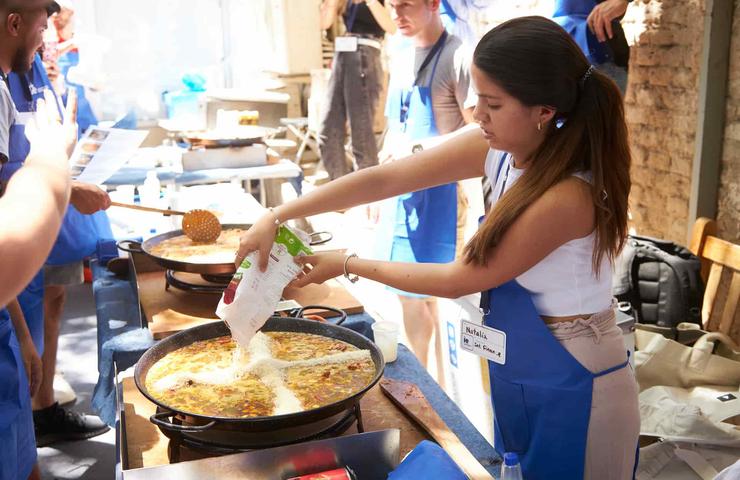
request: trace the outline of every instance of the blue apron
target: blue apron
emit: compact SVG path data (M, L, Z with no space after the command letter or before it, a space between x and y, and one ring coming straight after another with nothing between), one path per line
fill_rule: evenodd
M20 120L10 129L10 160L2 173L5 181L22 166L30 150L30 144L25 134L25 123L35 110L37 101L44 98L44 90L54 91L48 78L40 56L36 55L31 71L24 75L10 74L8 78L11 92ZM95 252L99 238L114 238L106 212L97 212L91 215L83 215L70 205L67 210L57 239L46 263L52 265L60 265L78 262ZM60 116L62 115L62 104L54 94ZM78 123L80 119L78 110ZM67 65L66 71L71 65Z
M7 428L16 418L21 409L25 407L29 400L29 387L19 347L7 309L3 308L0 312L0 380L0 426L0 430Z
M595 0L556 0L553 20L561 26L575 41L592 64L598 65L609 61L613 61L613 55L607 41L602 44L590 30L587 23L588 16L596 5L600 3Z
M504 365L489 361L491 396L494 412L494 446L498 453L516 452L520 459L526 480L554 479L583 479L584 473L587 435L590 418L593 382L595 378L611 373L627 366L628 361L594 374L581 365L560 343L552 334L538 313L528 291L518 284L515 279L482 294L481 308L484 312L484 325L505 332L506 357ZM494 186L504 163L508 164L504 155L498 168L496 179L491 179ZM508 168L501 191L505 191Z
M30 151L30 144L25 133L25 125L35 111L37 101L44 98L44 91L48 89L53 91L46 73L40 56L36 55L30 71L26 74L9 73L8 78L9 89L18 113L18 121L10 128L9 145L9 162L3 170L2 180L7 181L16 171L22 167ZM44 347L43 340L43 302L44 284L43 271L40 271L18 297L19 302L37 351L41 355ZM56 107L61 117L62 108L58 101Z
M377 248L378 258L392 261L426 263L445 263L453 261L455 256L457 216L457 183L452 183L402 195L384 202L381 214ZM439 59L447 38L445 31L420 68L419 73L433 60L432 71L428 84L421 87L416 80L410 89L392 89L389 93L386 111L390 130L401 133L409 141L425 139L439 135L433 112L431 86ZM409 296L417 295L399 292Z

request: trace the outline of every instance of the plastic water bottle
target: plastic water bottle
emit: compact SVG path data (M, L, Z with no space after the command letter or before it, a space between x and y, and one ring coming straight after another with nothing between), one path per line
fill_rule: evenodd
M140 189L140 200L143 205L148 206L157 207L159 203L161 188L161 184L157 176L157 172L153 170L148 171L143 185Z
M140 203L145 206L159 208L160 204L161 185L155 170L148 171L143 186L139 187L139 191ZM155 234L159 229L163 218L160 214L154 213L140 214L145 215L147 228L151 234Z
M512 452L508 452L504 454L504 463L502 466L500 480L523 480L521 468L517 454Z

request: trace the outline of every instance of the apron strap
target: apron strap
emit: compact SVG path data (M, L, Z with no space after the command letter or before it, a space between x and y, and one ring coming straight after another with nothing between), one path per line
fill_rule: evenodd
M427 87L431 88L432 84L436 71L437 66L440 59L442 50L443 50L447 35L447 31L444 31L442 36L440 40L441 40L441 45L437 53L430 78ZM419 74L422 73L420 69Z
M486 291L481 293L481 297L479 305L479 311L484 317L490 313L490 300L488 291ZM498 181L503 166L508 163L507 160L507 152L502 152L499 162L495 177L492 183L492 189ZM510 165L509 165L506 173L506 177L499 193L497 200L500 199L504 192L506 187ZM482 220L485 217L481 217Z
M433 71L431 76L429 85L431 85L436 69L436 66L439 59L439 54L444 46L448 35L447 31L445 29L442 34L425 58L416 74L412 87L406 94L401 96L400 116L399 117L400 123L405 125L408 115L412 93L413 93L413 87L417 86L420 76L432 59L436 57L436 60Z
M594 374L594 378L596 378L607 375L623 368L627 366L629 363L630 352L628 350L627 355L627 359L626 361L622 363L602 371Z

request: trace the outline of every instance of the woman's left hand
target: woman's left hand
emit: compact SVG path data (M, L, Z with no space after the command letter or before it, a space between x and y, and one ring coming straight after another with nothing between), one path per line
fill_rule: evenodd
M592 32L597 38L599 42L604 42L613 37L612 21L624 15L628 5L628 0L607 0L596 5L587 18L587 23Z
M42 367L42 362L30 337L24 341L19 341L21 354L29 383L30 396L32 397L37 394L41 384L43 374Z
M304 273L290 283L291 286L300 288L312 283L320 284L327 280L338 276L344 274L344 263L347 256L343 254L334 252L329 252L306 256L302 256L295 259L296 263L303 266Z

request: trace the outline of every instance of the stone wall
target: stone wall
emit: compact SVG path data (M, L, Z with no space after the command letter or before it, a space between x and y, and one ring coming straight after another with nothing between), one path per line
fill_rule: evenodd
M703 28L703 0L689 0L684 2L652 1L633 2L628 20L628 31L640 31L631 49L629 84L625 99L626 115L630 130L633 159L633 188L630 201L633 226L638 233L665 238L685 244L687 240L690 187L695 140L699 77ZM634 28L638 18L643 28Z

